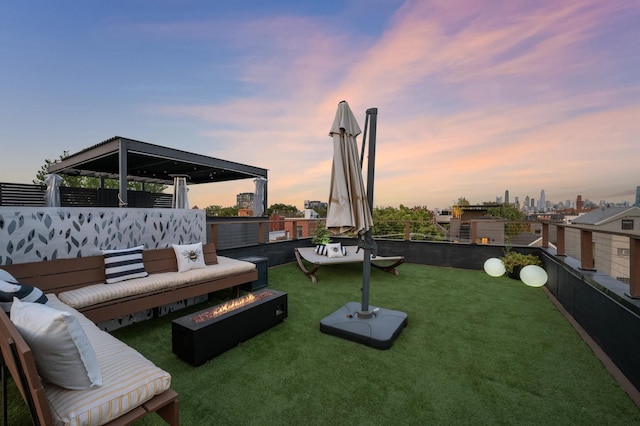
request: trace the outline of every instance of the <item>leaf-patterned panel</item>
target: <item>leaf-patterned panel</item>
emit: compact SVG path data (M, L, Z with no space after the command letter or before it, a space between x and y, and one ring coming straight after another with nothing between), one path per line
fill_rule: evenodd
M0 265L11 263L21 263L60 258L69 258L82 256L99 255L101 249L116 249L143 245L147 248L166 248L174 244L190 244L202 241L206 243L206 219L204 211L191 209L179 210L169 209L71 208L21 207L0 207Z

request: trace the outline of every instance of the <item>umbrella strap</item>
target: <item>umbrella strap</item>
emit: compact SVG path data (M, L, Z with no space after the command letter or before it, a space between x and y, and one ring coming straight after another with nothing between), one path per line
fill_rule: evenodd
M366 143L367 134L367 130L369 119L369 113L367 112L365 119L364 129L362 143L360 159L360 166L362 170L363 165L363 161Z

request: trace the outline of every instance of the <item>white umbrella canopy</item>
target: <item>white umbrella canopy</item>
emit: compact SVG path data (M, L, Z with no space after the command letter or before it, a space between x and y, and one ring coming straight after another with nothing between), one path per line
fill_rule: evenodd
M335 118L329 134L333 139L334 151L326 226L331 233L339 235L352 232L358 235L362 235L373 226L373 221L370 208L367 199L358 153L356 137L362 132L347 102L343 101L339 103Z

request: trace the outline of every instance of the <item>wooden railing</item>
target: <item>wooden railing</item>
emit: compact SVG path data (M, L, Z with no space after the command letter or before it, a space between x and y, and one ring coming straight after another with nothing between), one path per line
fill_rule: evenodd
M628 243L621 243L627 247L619 247L623 250L628 249L628 254L629 264L622 267L628 269L629 296L633 298L640 298L640 235L614 231L603 230L566 224L543 222L542 243L543 248L550 248L550 233L555 227L556 237L556 256L567 256L569 247L567 245L567 232L579 233L579 249L573 252L577 252L577 256L574 255L580 263L580 269L587 271L595 271L597 268L595 244L597 235L617 237L619 241L628 241Z

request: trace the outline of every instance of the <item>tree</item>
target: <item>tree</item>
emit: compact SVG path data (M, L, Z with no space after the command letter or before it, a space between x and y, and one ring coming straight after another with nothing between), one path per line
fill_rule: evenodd
M487 215L497 218L501 218L509 220L525 220L525 215L521 211L512 205L508 204L503 204L498 207L492 207L487 209Z
M238 207L236 206L227 207L223 207L219 205L211 205L205 208L206 216L231 217L238 216Z
M327 209L326 205L321 206L323 207L314 206L312 209L317 213L320 218L326 218L327 214Z
M457 219L461 218L462 214L463 207L468 206L470 206L470 202L464 197L459 197L457 201L452 208L452 216Z
M455 205L460 206L470 206L470 202L464 197L459 197Z
M276 214L285 216L294 217L299 216L300 212L296 206L283 204L281 202L276 204L272 204L267 210L268 215Z
M105 179L102 187L100 178L84 176L77 176L61 175L62 181L59 186L81 188L92 188L96 189L101 187L113 189L119 189L119 181L116 179ZM45 185L46 176L49 174L48 167L69 157L69 153L65 149L58 159L53 160L49 159L45 159L43 164L36 174L36 178L32 181L35 184ZM145 185L145 192L160 193L167 189L167 185L149 183ZM133 190L142 191L142 183L128 181L127 186L128 190Z
M399 208L387 207L377 207L373 209L373 213L374 225L373 234L377 236L393 236L404 235L406 222L410 220L409 231L416 239L433 238L440 238L442 235L438 228L433 221L434 213L423 206L418 206L410 208L400 204Z

